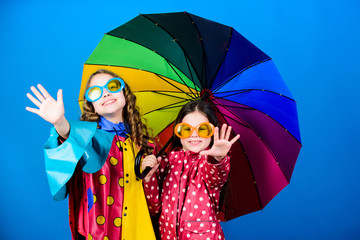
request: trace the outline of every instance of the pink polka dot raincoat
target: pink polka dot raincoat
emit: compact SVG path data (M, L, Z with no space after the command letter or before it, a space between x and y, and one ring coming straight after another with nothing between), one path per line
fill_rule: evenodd
M159 228L161 239L169 239L173 240L178 239L225 239L217 216L219 209L219 198L222 186L225 184L230 170L230 159L228 155L219 163L213 158L188 151L179 150L170 152L167 158L163 158L158 170L155 173L149 182L143 184L150 211L153 216L160 212Z

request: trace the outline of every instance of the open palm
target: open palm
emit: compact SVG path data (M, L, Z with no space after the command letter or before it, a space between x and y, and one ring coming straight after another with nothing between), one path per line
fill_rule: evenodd
M48 93L44 87L39 84L38 83L38 87L40 91L40 92L34 87L32 85L31 90L36 97L36 98L28 92L27 96L38 108L39 109L28 107L25 109L36 114L43 118L45 120L53 124L57 123L64 115L65 113L63 101L62 90L60 89L57 94L57 100L56 100Z
M220 161L226 156L230 149L233 143L234 143L239 139L240 135L236 135L233 139L229 141L230 136L232 127L225 124L223 124L219 135L219 128L217 127L215 128L214 135L214 142L211 148L212 149L201 151L200 154L203 155L209 155L213 157L218 161Z

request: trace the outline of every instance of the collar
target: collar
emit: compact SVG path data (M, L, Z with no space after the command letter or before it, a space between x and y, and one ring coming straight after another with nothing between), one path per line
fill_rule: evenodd
M119 136L126 138L127 134L129 134L129 128L128 124L121 122L120 122L117 124L112 122L101 116L100 115L99 125L100 129L101 129Z

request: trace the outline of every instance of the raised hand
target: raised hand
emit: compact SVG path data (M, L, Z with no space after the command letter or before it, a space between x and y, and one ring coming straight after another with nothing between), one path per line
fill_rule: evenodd
M32 102L38 107L38 109L29 107L25 107L27 111L34 113L38 115L45 120L53 124L61 137L67 138L69 130L69 124L65 118L64 114L65 114L62 91L60 88L57 93L57 100L54 99L46 90L42 85L39 84L37 85L38 89L32 86L31 90L35 97L29 93L26 95L30 100ZM38 90L39 88L40 92Z
M210 150L204 150L200 152L200 155L209 155L213 157L218 161L220 161L226 156L230 149L232 145L233 144L240 138L239 134L235 136L232 140L229 141L230 136L232 127L225 124L223 124L219 135L219 128L217 127L215 128L214 135L214 142Z

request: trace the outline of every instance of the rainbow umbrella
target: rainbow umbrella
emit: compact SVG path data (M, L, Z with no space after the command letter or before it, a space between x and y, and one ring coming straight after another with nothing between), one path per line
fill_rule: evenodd
M211 102L216 110L219 121L231 125L233 129L232 135L241 134L240 139L232 146L231 159L231 169L226 190L222 195L224 202L221 208L221 220L226 221L263 208L289 183L301 146L296 104L290 92L279 73L271 58L238 33L235 29L186 12L179 13L153 14L140 15L106 34L84 65L82 83L80 93L80 105L84 92L85 84L90 74L100 68L111 70L121 76L127 83L135 94L143 116L147 119L148 124L163 145L172 137L172 124L182 106L188 102L200 99Z

